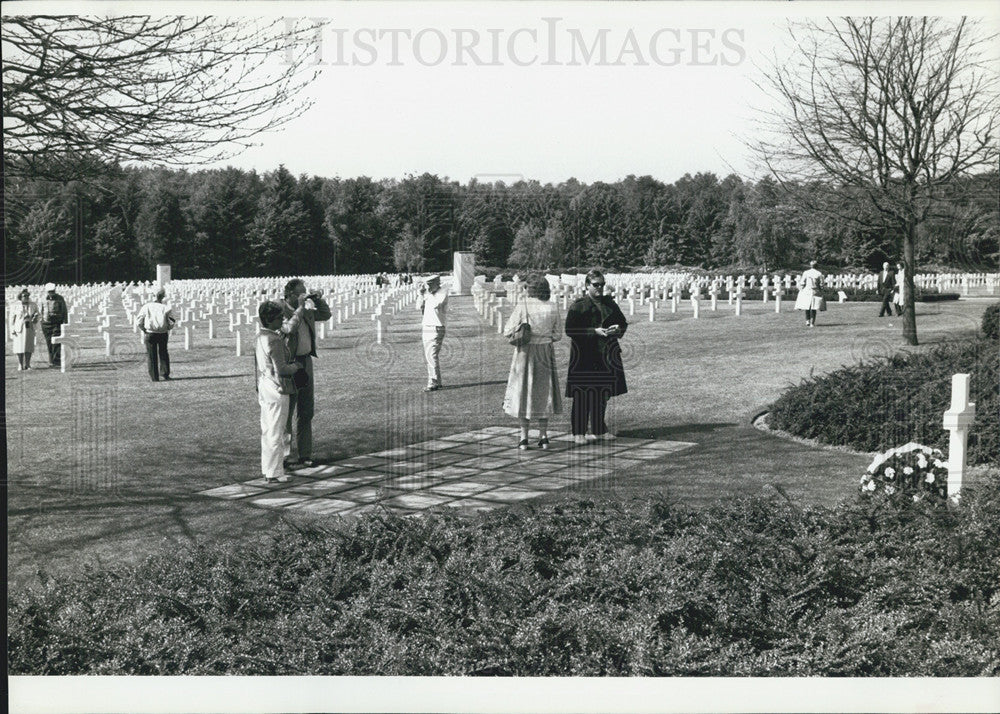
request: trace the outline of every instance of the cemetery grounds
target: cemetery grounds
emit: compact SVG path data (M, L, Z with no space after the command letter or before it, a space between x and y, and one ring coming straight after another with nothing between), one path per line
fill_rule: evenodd
M210 340L203 324L193 324L189 351L179 329L170 339L171 381L152 383L147 376L144 349L127 322L119 291L113 290L104 337L93 309L74 326L79 350L71 370L48 369L39 332L31 372L18 372L8 345L5 362L8 469L8 572L13 588L37 582L38 573L70 574L84 567L129 562L199 544L255 541L290 525L352 516L378 506L416 515L423 509L380 504L333 514L299 508L263 507L252 498L220 498L205 494L259 479L259 410L253 385L252 328L242 327L242 355L236 353L236 331L220 320ZM629 393L610 402L608 423L624 440L614 449L587 445L609 468L600 477L571 483L528 500L493 501L492 507L530 508L532 504L566 498L628 500L660 494L671 500L699 506L776 487L798 504L832 505L853 494L871 455L805 444L755 429L751 422L788 387L809 376L904 350L923 350L948 340L974 335L987 299L916 304L920 347L904 347L899 318L877 318L878 303L831 304L809 331L789 300L777 314L772 303L745 302L740 317L722 300L717 312L703 307L695 320L688 305L673 313L661 307L654 322L638 307L622 343ZM370 309L347 315L318 342L313 457L325 464L384 451L387 464L413 444L425 444L472 432L489 433L499 448L491 457L516 458L514 424L500 409L512 348L476 311L472 297L452 296L441 362L445 389L427 395L418 313L408 304L391 319L379 344ZM657 458L628 459L629 440L682 443L683 447ZM555 345L560 375L564 384L569 340ZM553 432L568 432L568 404L549 426ZM307 476L295 476L287 488L312 483Z

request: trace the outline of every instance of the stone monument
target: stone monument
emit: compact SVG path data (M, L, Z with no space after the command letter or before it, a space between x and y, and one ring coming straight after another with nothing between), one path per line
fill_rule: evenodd
M472 252L460 251L454 253L453 272L453 278L450 293L456 295L470 295L475 275L475 254Z
M171 268L170 264L157 264L156 268L157 284L160 288L166 286L171 281Z

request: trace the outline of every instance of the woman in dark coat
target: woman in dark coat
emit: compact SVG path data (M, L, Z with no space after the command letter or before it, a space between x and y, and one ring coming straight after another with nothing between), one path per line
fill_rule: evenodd
M627 322L621 310L611 297L603 294L605 279L601 271L591 270L586 277L585 296L576 300L568 309L564 332L571 340L571 344L566 396L573 399L571 414L572 433L576 443L586 443L588 422L594 439L614 439L615 435L607 431L605 416L608 398L627 393L619 339L627 330Z

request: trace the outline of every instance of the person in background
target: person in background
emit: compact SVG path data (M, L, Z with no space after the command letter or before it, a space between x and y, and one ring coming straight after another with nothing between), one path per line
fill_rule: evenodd
M578 444L586 443L588 423L592 430L591 440L614 439L615 435L607 431L605 416L609 398L627 393L627 389L619 340L628 327L625 316L611 297L603 294L606 279L599 270L590 270L585 277L585 295L575 300L568 310L565 325L565 333L571 340L566 396L572 398L571 425L574 441Z
M61 327L68 319L68 312L66 302L62 296L57 293L55 284L50 282L45 285L46 296L40 308L42 332L46 343L50 365L54 367L61 367L61 345L52 341L52 337L61 333Z
M896 316L901 315L905 306L906 290L905 271L905 267L903 263L899 261L896 265L895 283L896 283L893 299L893 305Z
M284 290L283 321L280 329L292 359L301 365L304 374L296 392L290 396L286 432L284 436L286 444L285 453L289 464L307 468L315 465L312 456L312 421L315 410L314 372L312 358L316 357L316 320L321 322L331 319L330 308L318 292L308 292L303 280L295 278L286 283ZM293 416L295 421L297 460L291 461L291 439Z
M550 446L547 431L549 417L562 412L562 396L559 388L553 343L562 337L563 327L557 304L550 301L551 293L548 281L542 276L534 276L526 282L527 293L516 305L505 328L505 333L508 337L525 321L531 327L530 343L514 348L503 404L503 412L520 420L520 434L519 449L528 449L530 420L537 419L539 429L538 447L546 449Z
M422 339L427 366L428 382L424 392L436 391L442 388L439 357L445 334L447 302L448 294L442 289L440 276L434 275L425 279L425 285L420 288L420 297L417 306L422 313Z
M14 308L11 321L10 334L13 341L12 350L18 360L18 371L31 369L30 364L36 337L36 326L41 318L38 305L30 300L30 292L24 288L18 295L19 305Z
M816 267L816 261L812 260L809 264L809 268L801 275L800 288L796 298L795 309L805 311L807 328L815 326L816 313L822 306L822 297L819 293L822 283L823 275Z
M896 283L895 275L890 269L889 262L883 262L882 271L878 274L877 291L881 298L881 308L878 316L892 316L892 310L889 303L892 301Z
M170 363L168 349L169 331L173 329L176 323L176 318L170 308L163 303L167 292L163 286L156 291L154 301L144 304L140 310L137 318L138 326L144 336L144 340L147 350L147 359L148 373L151 381L159 381L161 373L164 380L170 381Z
M258 314L262 328L255 345L256 384L260 408L261 444L261 472L265 482L286 482L291 479L284 471L283 461L290 397L295 391L292 376L303 368L299 362L293 361L280 331L283 317L282 305L273 301L266 301L259 306Z

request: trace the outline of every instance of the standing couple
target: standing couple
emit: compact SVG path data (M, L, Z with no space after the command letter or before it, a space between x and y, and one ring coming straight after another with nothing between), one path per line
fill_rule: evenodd
M590 440L616 438L607 428L605 416L609 398L627 393L619 339L627 330L627 322L621 310L609 295L604 295L605 277L599 270L592 270L586 274L585 294L569 307L565 322L565 333L571 340L570 356L565 396L572 399L571 428L575 443L583 444ZM519 449L529 449L529 421L537 420L539 428L538 448L546 449L549 444L547 429L549 417L562 412L562 395L559 389L553 343L562 338L563 328L557 304L550 301L551 293L548 281L542 276L535 276L528 280L526 297L518 302L504 330L511 337L523 322L530 326L530 342L515 348L503 403L504 412L520 420Z

